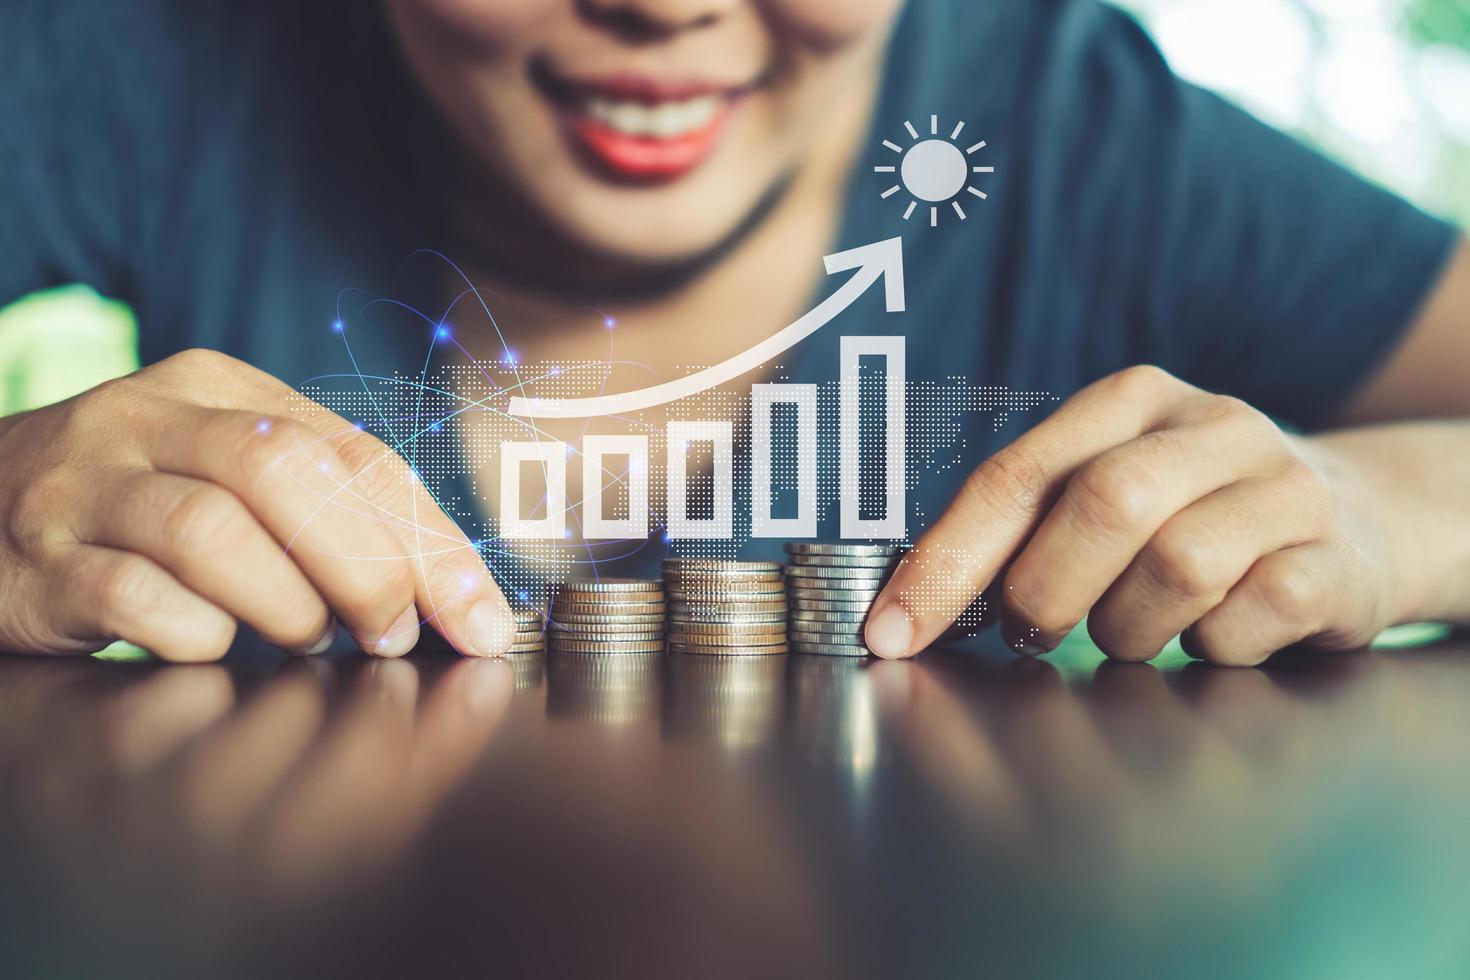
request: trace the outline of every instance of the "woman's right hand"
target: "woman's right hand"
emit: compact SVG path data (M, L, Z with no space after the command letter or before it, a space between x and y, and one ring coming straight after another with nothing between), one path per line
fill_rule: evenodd
M466 655L493 656L508 649L515 630L509 607L479 554L392 448L270 376L222 353L192 349L56 405L0 421L0 650L20 653L84 653L123 639L175 661L219 659L233 642L237 621L250 625L268 641L293 652L318 653L331 644L336 617L366 653L398 657L413 647L425 622Z

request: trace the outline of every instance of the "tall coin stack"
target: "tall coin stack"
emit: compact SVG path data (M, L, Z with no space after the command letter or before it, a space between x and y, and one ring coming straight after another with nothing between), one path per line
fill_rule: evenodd
M786 624L787 604L780 562L747 562L688 558L663 561L664 579L669 598L668 645L671 653L715 655L766 655L787 653Z
M870 653L863 638L865 620L872 603L904 552L899 546L876 544L840 544L809 542L788 542L785 547L790 559L785 569L790 606L789 637L793 652L834 656L865 656Z
M513 606L512 610L515 623L515 636L511 647L508 652L512 654L533 653L543 653L546 648L545 612L541 608Z
M653 580L604 578L600 580L573 580L560 585L552 601L548 633L551 651L588 654L645 654L662 652L665 638L664 621L666 606L663 583Z

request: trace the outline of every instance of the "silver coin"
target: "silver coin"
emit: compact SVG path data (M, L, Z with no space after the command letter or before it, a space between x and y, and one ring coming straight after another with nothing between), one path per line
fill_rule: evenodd
M813 588L793 587L788 590L788 601L805 600L813 600L833 602L854 602L865 601L871 604L881 589L875 586L864 588Z
M886 577L890 571L885 567L863 568L865 567L803 566L788 565L786 571L788 578L803 579L871 579L875 580Z
M747 610L774 610L786 604L786 595L747 595L747 597L726 599L719 599L695 597L681 597L669 599L669 610L686 610L686 608L725 608L738 607Z
M552 618L551 623L552 628L563 626L574 626L605 624L622 625L645 624L661 624L665 619L663 612L646 614L624 614L617 611L593 615L583 614L557 616Z
M665 572L682 572L689 571L714 574L740 574L779 573L782 566L780 562L772 561L745 561L699 558L670 558L663 560L662 567Z
M747 645L735 646L724 646L670 641L668 648L670 653L686 655L721 656L771 656L789 653L789 646L784 642L778 645L756 646Z
M765 636L725 636L694 634L692 635L673 635L667 638L669 642L684 645L752 647L783 646L788 642L785 634Z
M807 598L820 597L812 593L853 593L865 595L876 596L884 584L881 580L845 579L809 579L798 582L794 580L788 589L789 594L803 593ZM828 596L834 598L851 599L850 595Z
M785 551L791 555L845 556L852 557L889 557L902 554L906 550L903 545L889 544L850 544L804 541L792 541L785 544Z
M783 573L777 572L757 575L723 576L693 575L671 575L666 581L666 591L697 587L707 588L742 587L757 589L763 585L768 587L784 582Z
M707 599L679 599L671 601L668 612L698 611L768 612L784 610L788 605L788 599L784 595L767 599L747 599L743 601L715 601Z
M865 614L871 609L872 603L867 601L830 601L821 599L791 598L789 602L791 610L861 613Z
M571 601L555 603L551 609L551 615L600 615L610 613L635 615L640 614L656 614L666 610L667 602L661 597L656 601Z
M828 643L797 641L793 640L790 644L791 652L802 654L828 656L867 657L871 652L864 646L849 644Z
M799 626L793 625L788 629L788 635L791 639L812 642L862 642L863 631L860 627L856 629L837 626L833 628L835 624L803 624Z
M548 634L548 643L557 644L564 640L611 642L621 643L628 642L654 642L666 637L666 632L663 628L632 632L592 628L586 630L567 632L560 631Z
M680 582L671 582L668 592L669 598L710 597L728 597L733 598L750 595L779 595L786 589L786 583L779 578L772 580L748 580L736 579L716 581Z
M744 614L725 611L718 613L705 613L691 612L671 614L666 621L667 627L671 628L677 625L691 624L696 625L725 625L734 626L745 625L784 624L787 619L787 613L783 611L757 614Z
M790 563L785 567L831 567L854 568L896 568L899 562L898 557L836 556L816 555L797 555L792 557Z
M507 650L505 654L545 653L546 645L543 643L538 644L516 645Z
M557 638L551 643L552 652L603 654L648 654L661 652L664 647L663 639L647 641L606 641L586 639Z
M696 646L716 648L765 648L775 646L785 648L788 642L787 637L783 635L764 637L722 637L702 635L690 635L686 636L672 636L667 639L668 643L683 646Z
M787 626L784 622L756 623L683 623L671 624L667 631L671 635L677 633L681 635L750 636L773 635L784 635Z
M581 579L570 580L556 585L559 595L571 594L634 593L663 593L663 581L655 579L606 578L601 580Z
M798 622L860 623L864 622L867 617L867 611L835 611L800 609L792 609L789 614L789 618L793 623Z

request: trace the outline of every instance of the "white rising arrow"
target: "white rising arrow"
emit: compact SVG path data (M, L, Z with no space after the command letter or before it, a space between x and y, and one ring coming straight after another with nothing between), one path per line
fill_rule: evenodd
M901 238L895 237L826 256L822 259L828 275L856 269L856 273L813 309L777 333L723 362L675 380L634 391L593 397L558 399L516 396L510 399L508 413L513 416L541 419L580 419L627 414L674 401L718 386L746 374L810 336L848 308L880 278L884 281L886 310L891 313L905 311L905 300Z

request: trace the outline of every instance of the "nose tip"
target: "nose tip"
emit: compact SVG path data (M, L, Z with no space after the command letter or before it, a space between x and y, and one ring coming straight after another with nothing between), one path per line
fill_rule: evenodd
M632 32L656 33L710 26L745 0L581 0L581 6L591 19Z

